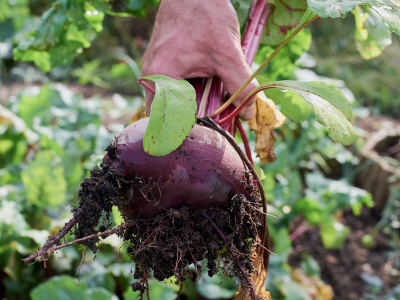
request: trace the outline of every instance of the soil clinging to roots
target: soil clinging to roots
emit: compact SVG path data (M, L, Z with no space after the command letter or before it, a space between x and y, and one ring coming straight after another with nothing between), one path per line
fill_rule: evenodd
M119 207L120 211L126 222L131 221L133 225L118 232L119 236L129 243L128 252L135 264L134 279L142 279L131 286L134 291L140 291L142 296L148 289L148 279L150 275L161 281L174 275L178 284L194 274L186 269L191 263L195 266L198 273L202 274L200 262L206 258L209 276L213 276L219 271L231 278L238 276L244 289L253 289L252 283L247 282L251 272L256 272L250 256L251 241L256 241L258 233L263 230L262 221L263 217L260 209L262 205L259 195L253 185L253 177L247 173L242 175L250 195L249 199L240 193L233 196L229 205L211 208L201 214L185 206L175 209L164 210L153 219L145 219L138 216L128 220L123 208L129 200L120 196L117 191L124 188L135 189L144 189L151 184L139 176L130 181L125 181L122 175L107 165L101 164L102 170L93 170L90 178L84 180L79 193L80 203L73 211L78 222L74 234L77 239L105 231L111 228L111 212L114 205ZM81 243L87 246L96 254L99 238L92 238ZM215 224L222 232L225 238L221 238L221 233L215 229ZM102 223L99 227L99 221L102 216ZM215 222L214 227L208 218Z

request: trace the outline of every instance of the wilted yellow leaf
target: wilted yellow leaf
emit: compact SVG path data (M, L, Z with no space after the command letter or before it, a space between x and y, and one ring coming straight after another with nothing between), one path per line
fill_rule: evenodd
M141 119L146 118L146 101L144 100L141 107L139 108L133 116L130 121L130 123L133 123Z
M255 151L262 162L273 162L276 158L273 152L274 148L273 144L275 140L273 129L278 128L282 125L286 118L281 112L276 109L276 105L272 100L267 98L262 91L257 94L257 98L256 102L257 112L254 118L247 122L252 130L257 134Z
M255 293L258 299L263 300L271 300L271 295L266 289L264 283L266 279L267 274L262 257L257 255L254 246L252 249L251 256L254 262L255 269L257 270L257 273L251 273L251 279L253 283L255 289ZM235 296L234 300L251 300L250 291L244 292L240 284L238 291Z

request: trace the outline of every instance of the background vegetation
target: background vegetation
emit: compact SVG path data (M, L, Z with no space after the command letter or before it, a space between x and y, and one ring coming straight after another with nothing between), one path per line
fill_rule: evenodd
M110 237L103 241L96 256L77 245L63 249L50 258L46 268L40 263L24 266L20 260L40 246L70 218L71 205L76 203L79 186L90 170L98 166L109 141L128 124L135 113L142 105L142 90L135 80L140 72L140 59L147 46L158 1L112 1L114 14L100 1L0 0L0 275L0 299L135 299L128 284L135 281L131 275L133 266L120 239ZM301 125L289 120L276 132L275 153L278 158L273 164L265 165L254 159L265 172L264 184L269 202L269 212L277 218L268 218L274 250L266 283L274 299L371 299L400 300L400 184L400 145L398 140L393 143L393 155L386 154L388 148L381 151L395 171L388 179L390 194L383 210L373 208L374 202L382 203L384 199L374 199L368 191L358 188L360 175L373 162L364 158L365 143L375 131L396 126L400 115L400 59L400 40L394 35L391 44L376 58L365 61L357 50L354 34L356 30L353 13L343 19L321 19L294 38L267 67L263 75L272 79L322 80L340 87L353 104L359 138L353 146L345 147L328 139L327 130L316 122L313 114ZM196 283L187 281L180 299L231 299L237 290L236 281L216 276L210 278L205 271ZM178 287L170 282L152 282L151 299L176 299ZM256 62L260 63L273 51L274 46L263 45L257 54ZM238 14L243 24L246 1L239 1ZM118 225L122 220L116 211L113 220ZM250 140L254 147L255 134L249 132Z

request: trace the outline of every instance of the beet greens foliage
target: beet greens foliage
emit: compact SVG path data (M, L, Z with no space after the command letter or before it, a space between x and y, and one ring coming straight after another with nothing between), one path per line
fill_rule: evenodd
M143 144L144 150L151 155L156 156L163 156L168 154L175 150L179 147L189 134L196 121L196 114L197 110L196 99L196 92L190 83L185 80L178 81L164 76L156 75L139 78L142 80L147 80L155 82L156 88L156 92L150 112L150 120L144 137Z

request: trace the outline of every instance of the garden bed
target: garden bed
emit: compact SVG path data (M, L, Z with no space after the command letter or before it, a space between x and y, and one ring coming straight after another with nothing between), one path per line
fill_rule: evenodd
M383 282L384 289L399 284L399 278L390 275L391 265L391 259L387 257L386 253L390 250L388 237L381 233L378 234L376 241L376 247L372 249L366 249L361 242L361 238L372 230L380 218L370 210L365 208L359 217L354 216L350 211L346 211L343 216L343 223L351 228L345 244L340 250L328 250L324 248L320 237L318 228L311 228L293 241L293 250L288 261L292 267L298 267L301 260L302 253L307 252L316 260L321 268L321 277L324 282L332 286L335 295L333 300L356 300L361 299L362 295L369 291L367 285L361 278L361 274L365 274L374 275L380 278ZM298 227L294 225L303 222L299 220L293 224L293 228Z

